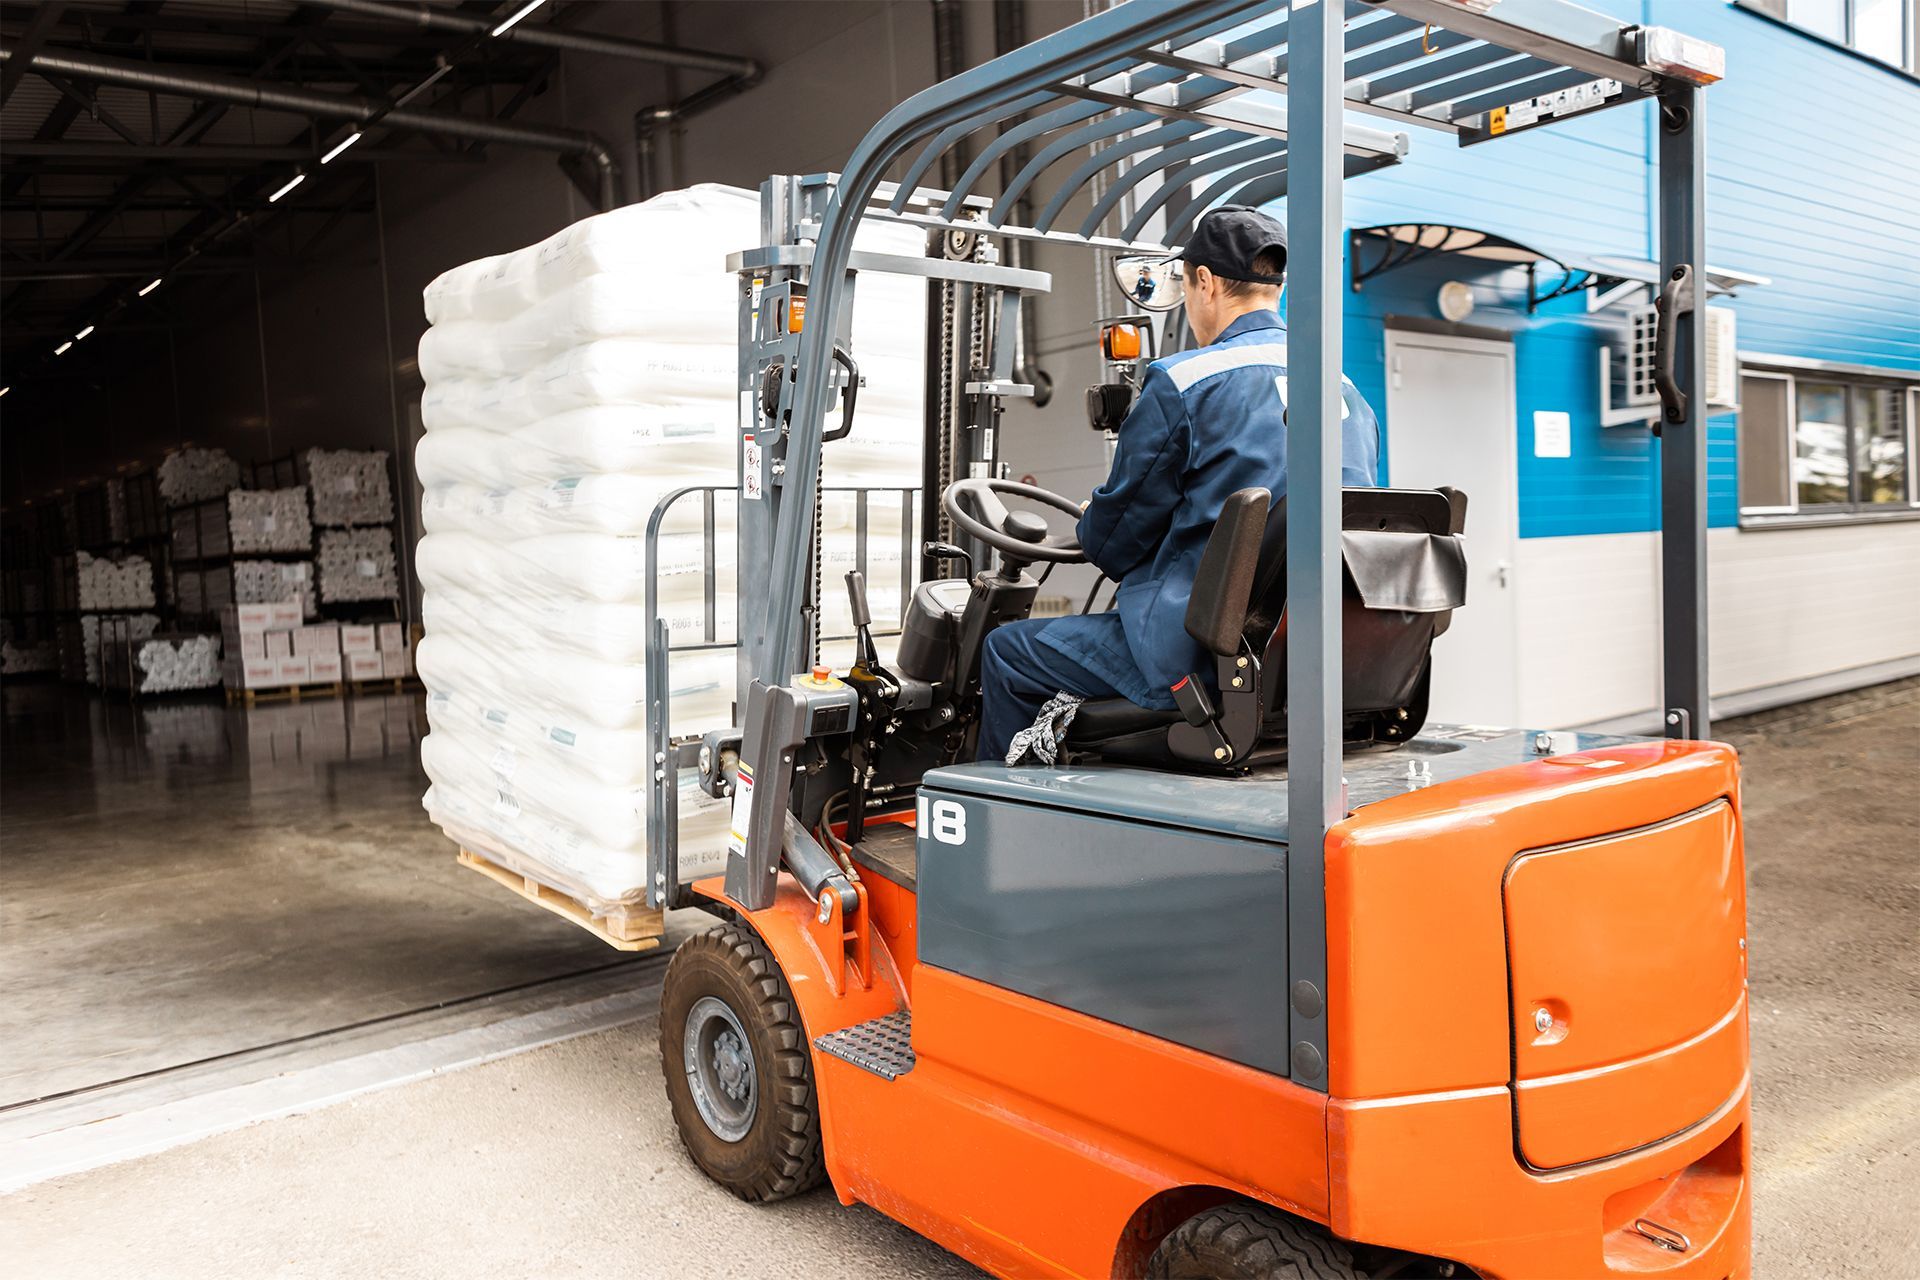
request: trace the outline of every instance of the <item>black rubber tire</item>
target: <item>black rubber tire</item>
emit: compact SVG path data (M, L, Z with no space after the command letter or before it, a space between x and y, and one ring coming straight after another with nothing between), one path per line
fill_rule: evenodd
M808 1043L796 1004L775 959L756 935L737 925L727 923L680 944L663 978L659 1036L663 1074L676 1128L691 1158L709 1177L744 1200L765 1204L813 1190L825 1180L821 1128ZM722 1001L738 1020L749 1041L759 1092L757 1108L747 1133L735 1143L714 1134L700 1114L688 1082L682 1052L688 1011L707 995Z
M1262 1205L1238 1202L1216 1206L1189 1219L1165 1237L1148 1260L1146 1274L1151 1280L1363 1280L1366 1273L1356 1268L1348 1247L1319 1228Z

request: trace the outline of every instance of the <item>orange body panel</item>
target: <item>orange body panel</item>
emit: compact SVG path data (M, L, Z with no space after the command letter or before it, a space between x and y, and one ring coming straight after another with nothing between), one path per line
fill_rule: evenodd
M1003 1275L1108 1275L1134 1212L1158 1192L1177 1187L1217 1187L1274 1202L1303 1216L1325 1219L1325 1097L1287 1081L930 967L922 967L915 982L915 1069L891 1083L834 1058L818 1055L830 1174L842 1195L868 1203L976 1263Z
M1685 816L1649 828L1521 855L1511 863L1506 878L1507 924L1513 1010L1519 1146L1532 1166L1555 1169L1616 1154L1679 1133L1716 1109L1734 1092L1746 1070L1744 891L1732 805L1718 800Z
M1649 742L1539 761L1445 782L1365 807L1329 834L1326 865L1330 1097L1255 1070L915 962L912 893L866 877L876 981L835 998L808 928L813 906L784 876L775 907L749 916L787 969L811 1037L891 1011L911 993L916 1066L893 1082L816 1051L828 1170L843 1201L861 1200L1000 1275L1099 1275L1135 1273L1160 1233L1213 1200L1239 1194L1278 1205L1350 1239L1456 1259L1490 1277L1639 1275L1746 1277L1750 1234L1747 1045L1739 937L1744 929L1735 756L1714 743ZM1709 808L1724 798L1727 818L1713 839L1680 838L1649 849L1604 838ZM1557 1001L1565 1032L1523 1056L1528 1075L1515 1079L1517 1019L1529 1000ZM1553 919L1590 908L1613 921L1600 935L1654 954L1587 947ZM1687 903L1693 938L1662 934L1663 895L1619 880L1650 874ZM1516 1110L1542 1135L1533 1161L1587 1161L1544 1173L1520 1158ZM1550 867L1542 852L1579 841L1600 841L1595 862ZM1688 1237L1686 1253L1665 1252L1633 1227L1640 1218ZM1671 995L1658 1018L1636 1031L1631 1017ZM1508 957L1509 910L1518 911L1520 951ZM1511 967L1552 988L1508 987ZM1539 858L1516 877L1512 904L1505 891L1510 867Z

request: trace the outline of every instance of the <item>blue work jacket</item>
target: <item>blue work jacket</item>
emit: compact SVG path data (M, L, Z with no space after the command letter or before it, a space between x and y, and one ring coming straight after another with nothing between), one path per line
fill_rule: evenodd
M1172 707L1170 687L1191 672L1211 680L1212 665L1183 624L1201 555L1229 495L1247 487L1265 487L1278 499L1286 490L1287 351L1283 326L1276 312L1260 311L1238 317L1210 347L1174 354L1152 363L1137 402L1122 424L1110 476L1094 493L1077 527L1088 560L1118 584L1114 611L1058 619L1039 632L1041 642L1103 676L1128 700L1147 707ZM1343 486L1375 485L1379 444L1376 416L1350 381L1342 380Z

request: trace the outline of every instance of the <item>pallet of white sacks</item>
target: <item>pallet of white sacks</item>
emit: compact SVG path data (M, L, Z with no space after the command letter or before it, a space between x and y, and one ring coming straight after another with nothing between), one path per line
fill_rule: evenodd
M457 857L459 864L483 875L527 900L577 925L616 949L634 952L658 948L664 929L664 913L658 908L616 905L597 917L579 900L539 881L502 866L465 848L460 848Z

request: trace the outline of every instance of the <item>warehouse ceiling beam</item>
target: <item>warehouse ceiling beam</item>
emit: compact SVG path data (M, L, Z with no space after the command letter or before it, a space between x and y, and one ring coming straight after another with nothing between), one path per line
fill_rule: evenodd
M517 123L404 107L356 95L331 94L302 88L155 67L125 59L45 50L31 56L32 67L79 79L242 106L362 124L378 122L381 126L478 142L527 147L583 157L594 166L602 209L617 204L617 167L606 144L591 132ZM11 49L0 49L0 58L10 64L17 55Z
M629 58L670 67L710 72L724 76L758 77L762 72L759 63L751 58L602 34L574 31L556 26L524 21L500 32L498 21L422 4L389 3L384 0L314 0L325 7L411 26L419 30L453 33L486 38L490 43L531 46Z
M43 3L35 9L23 32L16 38L9 32L9 37L18 51L30 56L39 49L63 15L65 6L55 3ZM8 65L0 75L0 107L10 100L24 73L27 65L24 61L17 65Z
M170 167L231 169L234 164L301 163L316 161L320 153L316 147L293 145L131 143L21 140L4 144L8 171L14 172L25 162L46 161L45 168L73 172L125 173L130 161ZM341 153L333 163L361 164L393 161L478 163L480 158L389 147L355 147ZM87 208L98 207L102 197L87 198ZM51 162L75 162L71 167Z

